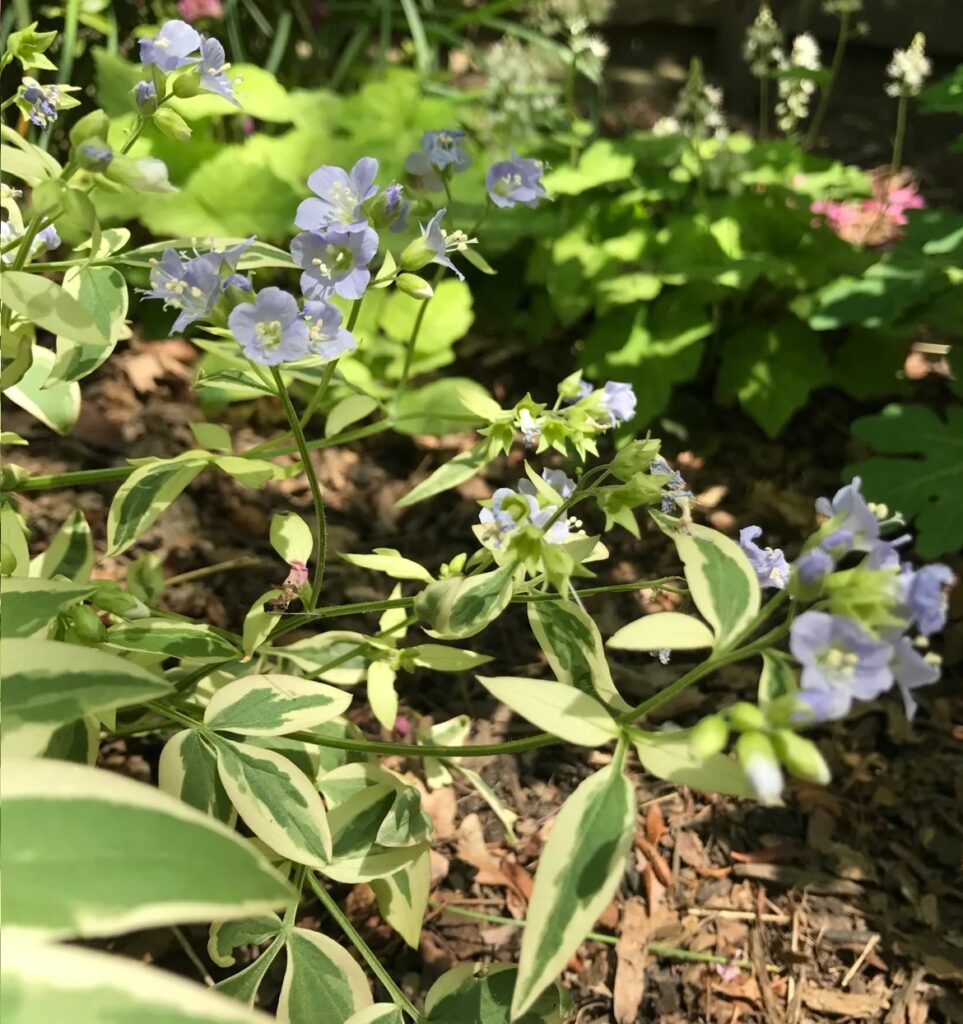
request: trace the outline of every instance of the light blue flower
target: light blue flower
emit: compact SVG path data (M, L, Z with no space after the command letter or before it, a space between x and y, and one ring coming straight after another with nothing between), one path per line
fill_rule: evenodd
M309 353L309 327L299 314L298 303L294 296L276 287L268 287L258 293L253 303L243 303L235 307L228 319L228 326L247 357L258 364L270 366L299 359Z
M846 530L852 535L852 549L869 552L880 538L880 525L877 516L867 503L860 492L861 482L860 477L854 477L851 483L839 489L831 500L824 497L816 501L816 513L838 520L836 527L837 531Z
M441 224L446 212L446 208L440 208L427 224L421 226L421 231L424 242L434 252L430 262L444 266L454 272L460 280L464 280L464 276L447 255L451 252L464 251L474 240L468 238L465 233L459 230L448 233L442 228Z
M217 39L204 37L200 45L200 80L199 84L201 89L218 95L239 107L242 106L234 95L233 84L228 78L225 72L229 69L230 65L226 62L226 56L223 46Z
M23 80L22 98L29 106L27 113L29 120L36 126L45 132L57 120L60 97L60 89L55 85L43 86L32 77L26 76Z
M175 249L166 249L160 260L152 265L149 276L151 287L145 293L147 297L162 300L165 306L178 310L178 315L171 328L171 334L181 332L192 323L207 316L210 312L222 291L221 280L216 268L210 260L199 257L184 261Z
M42 249L48 251L58 248L61 244L61 239L54 225L50 225L35 235L31 243L28 257L31 261ZM8 219L0 223L0 245L4 246L22 236L22 232L16 231ZM14 248L2 255L2 262L9 265L15 262L18 251Z
M740 530L739 545L748 558L762 587L770 587L778 589L784 589L788 580L790 571L789 565L782 550L769 547L763 549L754 542L762 533L760 526L749 526Z
M616 426L632 419L636 412L637 400L634 392L630 384L621 382L610 381L605 384L599 397L600 406L603 411L608 414L612 426Z
M834 568L834 562L832 556L819 545L799 556L794 564L796 571L801 582L808 586L816 583Z
M903 597L903 603L920 633L927 636L942 630L946 623L948 607L948 598L946 590L955 583L955 576L947 565L940 563L934 563L915 570L907 566L901 578L901 589Z
M562 470L548 468L544 468L541 475L543 480L547 483L565 500L572 495L576 488L576 483Z
M807 611L793 621L790 631L790 651L802 666L800 700L808 706L816 722L840 718L847 714L854 699L870 701L890 688L894 680L891 662L894 652L891 644L873 637L849 618L818 611Z
M148 80L141 80L136 85L134 89L134 95L135 103L138 108L143 108L148 105L152 105L156 104L157 92L155 83Z
M198 57L193 56L201 45L201 35L183 20L170 20L163 25L155 38L144 38L139 41L141 63L158 67L163 73L169 73L185 66L198 63Z
M311 352L327 361L331 361L356 348L357 344L353 335L342 326L342 312L330 302L322 301L306 301L301 315L308 327L308 342Z
M424 131L421 143L421 149L405 158L405 170L419 179L423 187L431 191L440 191L443 187L442 174L446 177L453 173L465 170L471 165L471 160L464 148L465 132L456 130Z
M291 252L295 262L305 270L301 277L301 289L311 299L326 299L332 292L344 298L355 300L363 295L370 279L370 271L366 269L378 249L378 235L372 228L363 228L362 230L349 232L330 230L320 232L306 231L296 235L291 244Z
M891 666L897 687L901 693L907 718L912 719L915 715L918 706L912 691L924 686L931 685L940 679L940 669L938 664L924 657L908 637L896 634L891 637L894 653Z
M546 543L557 544L564 543L571 535L569 520L561 517L551 524L547 525L557 511L557 506L553 504L541 507L532 485L528 480L520 482L518 490L505 487L497 489L492 496L490 507L480 510L479 521L485 528L486 540L499 549L516 529L527 522L545 531L543 537Z
M319 232L331 229L346 232L363 231L368 225L368 220L362 208L363 204L378 192L373 182L378 171L378 161L371 157L363 157L355 163L350 172L331 165L322 165L308 177L307 184L316 197L305 199L298 207L294 223L303 230Z
M672 469L664 458L656 455L649 467L649 473L653 475L666 475L670 479L663 485L664 494L661 504L661 511L666 514L671 514L680 503L691 501L693 496L680 472Z
M486 176L486 189L492 202L499 207L510 207L520 203L533 207L537 206L539 198L547 198L547 194L541 182L544 165L540 160L519 157L513 148L511 160L496 162L489 170Z

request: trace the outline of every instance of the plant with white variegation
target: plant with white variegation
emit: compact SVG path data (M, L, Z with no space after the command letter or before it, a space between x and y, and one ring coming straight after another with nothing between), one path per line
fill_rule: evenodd
M591 387L577 373L562 381L552 402L528 394L506 409L480 386L455 388L459 424L478 430L474 445L434 471L398 503L405 507L455 488L522 443L525 477L482 501L471 549L431 569L389 547L342 557L386 579L383 598L337 606L325 600L326 510L311 451L405 425L404 403L421 325L442 276L457 257L491 273L466 234L420 196L426 223L395 255L380 234L405 216L401 186L376 186L377 161L315 171L290 253L245 239L216 239L188 259L184 240L127 251L127 232L101 229L86 196L97 188L165 182L157 168L129 164L109 146L110 120L96 112L78 123L66 167L18 135L8 172L34 191L28 216L8 190L3 276L4 379L8 397L53 429L67 431L76 417L81 381L126 337L127 269L148 270L152 295L177 309L177 331L198 322L202 386L231 401L271 395L289 420L285 434L241 453L221 423L193 423L196 447L173 458L151 458L100 471L37 477L6 465L2 511L4 933L2 1010L5 1024L270 1020L254 1006L271 965L284 962L275 1019L286 1024L436 1024L562 1024L571 1003L556 979L618 889L637 827L636 774L773 804L783 798L786 774L821 784L829 780L827 763L805 731L897 686L913 714L915 689L938 679L938 659L925 646L946 620L947 568L900 563L897 517L864 502L856 481L816 507L822 521L792 565L748 526L736 541L695 521L694 496L651 438L608 446L613 431L634 420L636 396L623 382ZM490 804L512 842L516 815L463 758L514 754L560 744L598 750L603 764L565 800L540 857L518 964L460 964L420 996L407 993L354 927L330 889L369 883L384 921L417 949L431 893L432 820L422 808L421 788L381 759L405 760L434 789L460 777ZM313 523L292 511L274 517L269 538L278 558L274 584L253 603L237 632L167 611L161 567L147 554L126 563L125 583L101 578L93 531L78 507L41 554L29 556L29 493L118 479L106 526L106 554L112 561L135 545L195 478L222 471L248 487L304 473L313 499ZM534 727L525 739L469 743L474 724L467 715L416 724L414 743L364 734L351 720L356 687L365 682L369 709L386 732L394 728L413 672L472 674L493 660L464 644L503 616L524 616L552 677L476 674L477 685ZM176 105L203 89L235 102L219 45L179 22L140 43L147 76L134 90L134 136L150 122L177 135ZM184 923L209 923L208 958L221 972L235 966L242 946L257 956L208 990L103 951L65 943ZM354 354L361 299L397 287L412 325L397 390L386 388ZM608 554L601 535L618 527L639 535L642 523L673 544L683 575L586 587ZM759 668L758 688L688 727L654 727L649 715L699 680L741 660ZM101 739L145 734L162 740L156 789L94 767ZM606 643L585 603L596 594L643 589L668 595L674 608L624 624ZM408 170L425 190L444 189L469 159L462 132L429 132ZM488 171L489 211L543 198L540 163L514 155ZM619 692L605 650L659 658L676 677L657 693ZM16 98L49 128L61 97L26 81ZM9 56L34 69L50 39L29 30L12 36ZM251 271L301 271L302 299L271 285L254 292ZM325 914L324 932L298 924L303 900L317 900ZM37 258L69 231L74 253L56 264ZM369 630L328 629L333 620L379 615ZM415 413L453 417L451 395ZM306 433L319 410L327 415L322 439ZM42 344L44 331L57 336L55 353ZM433 282L415 275L432 263Z

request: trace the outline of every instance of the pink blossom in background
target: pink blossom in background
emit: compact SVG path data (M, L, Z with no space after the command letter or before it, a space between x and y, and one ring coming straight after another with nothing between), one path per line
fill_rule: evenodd
M850 204L825 200L817 200L811 204L810 211L815 214L822 215L827 219L830 227L838 235L842 229L854 223L858 216L857 210Z
M855 244L881 245L891 241L900 234L899 229L907 224L906 210L925 208L926 203L913 182L897 184L898 179L877 177L874 183L874 198L841 202L829 200L817 200L811 204L810 209L813 214L824 217L828 227L841 238Z
M887 195L888 213L895 223L903 226L908 222L904 212L909 209L921 209L926 207L925 199L917 192L915 185L911 184L891 191Z
M408 720L402 716L398 716L395 721L394 730L400 736L405 737L409 735L411 731L411 726Z
M284 582L284 585L299 590L307 584L309 577L307 567L304 562L294 561L289 564L289 572L287 577Z
M223 16L221 0L178 0L177 7L178 12L186 21L191 22L204 18L219 19Z

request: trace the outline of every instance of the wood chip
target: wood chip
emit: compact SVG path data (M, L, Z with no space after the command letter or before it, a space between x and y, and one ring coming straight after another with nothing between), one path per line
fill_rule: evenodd
M817 988L806 986L803 991L802 1002L809 1009L817 1012L840 1016L857 1018L866 1017L872 1018L888 1007L890 1002L889 993L884 991L876 992L859 993Z
M633 1024L637 1020L645 986L645 970L648 957L646 949L650 934L650 919L643 901L638 897L632 897L626 903L623 910L620 936L615 951L617 961L614 985L614 1014L617 1024Z

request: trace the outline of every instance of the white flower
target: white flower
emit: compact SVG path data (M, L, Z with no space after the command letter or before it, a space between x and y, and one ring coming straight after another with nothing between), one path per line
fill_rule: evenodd
M776 105L777 122L780 130L786 133L792 132L800 121L804 120L808 115L811 100L817 89L816 83L808 78L800 77L785 77L779 79L778 86L779 99ZM795 37L788 60L783 60L780 71L818 71L821 65L819 44L811 34L804 33Z
M772 76L778 68L782 57L782 33L767 4L762 4L756 18L747 30L743 48L743 55L753 75L760 78Z
M916 33L909 48L905 50L896 49L886 71L891 80L886 87L887 94L894 97L918 95L931 72L931 62L924 52L925 38L922 33Z

